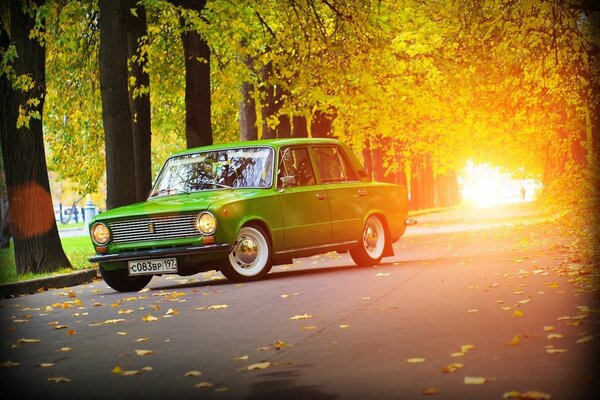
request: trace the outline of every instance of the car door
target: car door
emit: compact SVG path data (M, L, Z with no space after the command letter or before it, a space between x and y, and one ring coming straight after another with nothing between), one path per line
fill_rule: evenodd
M322 186L317 184L316 178L307 147L292 146L280 149L279 162L278 183L280 192L279 196L284 228L284 248L289 249L318 246L330 243L331 239L331 222L330 211L326 191Z
M312 147L321 184L325 188L329 203L332 225L332 242L337 243L357 240L360 238L363 226L363 218L367 209L367 188L359 179L358 175L340 147L335 145L316 145Z

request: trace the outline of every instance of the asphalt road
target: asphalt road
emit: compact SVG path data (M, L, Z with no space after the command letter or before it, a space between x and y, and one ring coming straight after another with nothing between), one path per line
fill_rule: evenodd
M298 260L291 266L278 267L263 281L240 285L229 283L217 273L154 278L146 291L126 295L112 291L102 281L0 301L0 398L88 399L129 398L160 399L418 399L428 397L447 399L502 399L509 391L519 391L524 398L583 399L600 397L598 292L589 275L579 268L578 256L569 250L573 240L568 229L544 218L530 203L494 209L464 209L418 217L419 222L395 245L396 255L374 268L357 268L347 255L330 254Z

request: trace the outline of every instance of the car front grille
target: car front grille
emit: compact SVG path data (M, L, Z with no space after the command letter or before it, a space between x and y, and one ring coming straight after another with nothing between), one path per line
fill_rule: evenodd
M186 238L197 237L201 236L195 226L197 214L186 215L164 216L127 220L115 222L109 222L108 225L112 233L112 243L118 244L125 243L162 240Z

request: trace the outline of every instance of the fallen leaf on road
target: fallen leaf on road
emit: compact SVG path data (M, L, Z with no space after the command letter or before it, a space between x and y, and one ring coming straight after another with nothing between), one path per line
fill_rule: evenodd
M209 382L208 382L204 381L206 382L201 382L196 384L194 387L200 389L206 389L214 387L214 385Z
M268 361L264 362L262 362L249 365L241 370L245 370L250 371L252 370L259 369L265 369L271 366L271 363Z
M544 326L543 330L546 331L553 331L555 329L554 326Z
M595 337L591 335L587 335L582 337L576 341L576 344L580 344L589 342L593 340L594 338Z
M421 357L414 357L416 358L412 358L406 359L406 362L409 363L413 364L416 363L421 363L426 361L426 359Z
M75 335L77 334L76 330L70 329L72 330L69 330L65 333L70 336Z
M453 363L447 366L442 369L442 372L447 373L455 372L456 371L464 367L464 365L460 363Z
M514 390L509 392L504 393L503 399L508 399L531 400L547 400L551 399L551 395L549 394L537 391L528 391L522 393Z
M72 381L68 378L64 377L51 377L47 379L49 382L60 383L69 383Z
M513 314L513 317L523 317L525 314L520 310L515 310Z
M154 351L152 350L137 350L136 348L135 353L139 356L144 356L149 355L154 353Z
M126 370L120 375L126 376L130 376L137 375L141 373L139 370Z
M111 373L116 374L123 374L124 371L120 365L116 365L111 371Z
M475 347L474 345L466 344L461 346L461 352L466 353L471 350L474 349L475 349Z
M546 352L550 354L561 353L563 353L567 351L566 349L563 349L551 347L550 348L546 348Z
M63 347L59 350L63 352L68 352L72 350L72 348L70 347Z
M104 321L104 324L114 324L127 321L124 319L112 319Z
M466 311L468 312L466 313L475 313L479 311L476 309L470 309Z
M249 358L249 356L248 355L244 355L242 356L237 357L233 360L238 361L248 360Z
M42 368L46 368L54 366L54 363L41 363L37 365Z
M275 350L279 350L285 347L287 347L287 345L284 341L278 340L276 340L272 346Z
M222 304L224 305L213 305L208 307L208 310L214 310L221 309L225 309L229 307L230 306L226 305Z
M122 309L118 311L118 314L129 314L133 312L135 310L127 309Z
M507 344L513 346L519 345L520 341L519 336L517 335L515 335L511 341Z
M296 315L290 318L290 320L301 320L308 319L312 318L312 315L308 314L303 314L301 315Z
M193 377L202 375L202 372L201 372L197 370L192 370L185 373L184 376L189 377Z
M563 335L562 334L552 333L547 336L547 339L559 339L563 337Z
M422 394L425 395L436 395L441 393L439 389L435 387L430 387L426 388L422 388Z
M144 322L148 322L157 321L158 319L158 318L151 315L151 314L145 315L147 316L142 317L142 319Z
M0 367L4 368L8 368L15 367L19 366L21 364L18 362L6 361L1 364L0 363Z
M304 326L299 328L302 330L314 330L318 329L317 326Z
M344 324L343 324L339 326L339 328L344 329L349 328L350 325Z
M487 381L485 377L472 377L466 376L468 377L464 377L464 384L467 385L480 385L486 383L486 381Z
M374 276L379 277L385 277L390 276L390 273L378 273Z
M137 342L139 343L142 342L146 342L150 340L151 339L146 337L144 338L139 338L134 341Z

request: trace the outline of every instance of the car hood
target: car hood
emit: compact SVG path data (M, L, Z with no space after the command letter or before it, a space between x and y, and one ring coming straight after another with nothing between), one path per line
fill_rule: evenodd
M150 199L147 201L133 204L112 209L97 215L94 221L103 221L124 218L140 217L159 214L185 213L206 210L213 204L217 202L225 202L251 196L258 190L254 189L245 189L229 190L225 189L223 190L207 191L158 197Z

